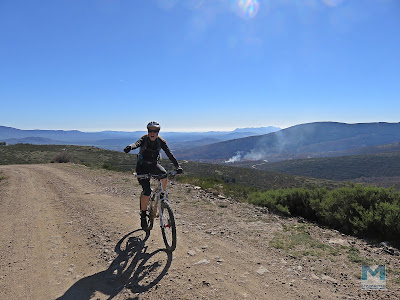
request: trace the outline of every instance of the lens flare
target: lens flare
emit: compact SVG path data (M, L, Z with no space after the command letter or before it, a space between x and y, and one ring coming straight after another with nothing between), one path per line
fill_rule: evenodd
M254 17L258 14L260 4L258 0L235 0L233 3L233 7L234 9L239 15L240 16L245 19L249 19Z
M343 0L322 0L326 5L331 7L335 7L339 5L343 2L345 1Z

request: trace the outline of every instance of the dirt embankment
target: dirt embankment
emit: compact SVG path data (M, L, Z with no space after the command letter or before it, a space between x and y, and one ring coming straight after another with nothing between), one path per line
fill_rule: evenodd
M382 299L400 299L399 257L391 255L358 239L293 219L284 219L255 207L211 194L194 187L170 183L169 190L177 223L178 243L176 251L171 254L165 251L160 230L156 225L148 236L140 228L138 209L139 186L132 175L101 170L92 170L81 165L23 165L1 166L0 171L6 179L0 180L0 221L1 227L0 250L0 299ZM382 264L386 265L387 291L365 291L361 289L361 264Z

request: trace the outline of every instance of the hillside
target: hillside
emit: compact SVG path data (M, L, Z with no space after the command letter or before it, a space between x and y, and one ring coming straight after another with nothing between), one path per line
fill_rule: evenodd
M124 170L128 170L134 167L136 163L136 156L114 151L101 149L99 148L87 146L61 145L42 145L20 144L12 145L0 146L0 165L19 164L32 164L56 162L71 162L86 165L86 166L105 167L119 168Z
M90 166L123 171L130 171L135 169L136 163L136 155L132 154L126 154L122 152L107 150L94 147L67 145L40 145L19 144L15 145L0 146L0 165L19 164L35 164L57 162L59 158L65 159L69 162ZM205 178L216 178L224 182L231 183L263 189L308 186L314 185L319 186L333 187L339 184L327 180L310 178L260 170L242 169L239 173L235 167L186 161L180 161L181 164L185 171L185 176ZM174 168L168 159L163 159L162 164L168 169Z
M331 122L316 122L318 123L301 124L269 134L226 141L201 147L176 152L177 156L181 159L209 162L222 162L230 160L257 160L280 161L290 159L313 157L328 157L344 155L347 153L352 154L366 153L370 147L399 142L400 140L400 123L372 123L350 124ZM378 150L375 148L371 151Z
M288 174L303 176L340 181L347 180L353 180L364 178L400 177L400 151L398 152L381 153L375 154L319 158L315 158L292 160L277 162L256 161L252 162L240 162L230 165L241 167L272 171Z

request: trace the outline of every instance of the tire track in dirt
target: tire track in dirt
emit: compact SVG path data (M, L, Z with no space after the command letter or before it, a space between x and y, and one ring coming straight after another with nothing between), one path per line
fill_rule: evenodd
M69 230L62 212L57 210L58 196L54 190L48 188L49 184L46 175L32 167L5 167L4 169L9 177L10 183L5 191L2 190L2 208L1 212L2 226L2 253L5 257L1 264L3 278L1 292L9 291L14 299L30 298L37 299L55 298L58 292L62 290L72 282L72 270L77 266L74 258L78 252L90 259L93 254L81 247L85 241L78 236L73 239L68 239L67 234ZM6 299L11 297L0 297Z

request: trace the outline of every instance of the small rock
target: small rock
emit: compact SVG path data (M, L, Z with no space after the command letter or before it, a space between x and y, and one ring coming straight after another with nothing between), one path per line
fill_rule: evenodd
M320 279L317 275L313 274L311 276L312 279L319 280Z
M206 259L202 259L204 260L201 260L195 263L195 265L205 264L209 264L209 261Z
M304 270L303 269L303 267L301 266L297 266L297 270L300 271Z
M329 240L328 243L333 244L338 244L342 246L350 246L349 242L343 239L339 239L333 238Z
M257 271L256 271L259 275L263 275L265 273L270 271L262 266L261 265Z
M191 256L192 256L196 255L196 251L192 250L191 250L186 253Z
M325 280L336 283L337 281L337 280L327 275L322 275L322 280Z

